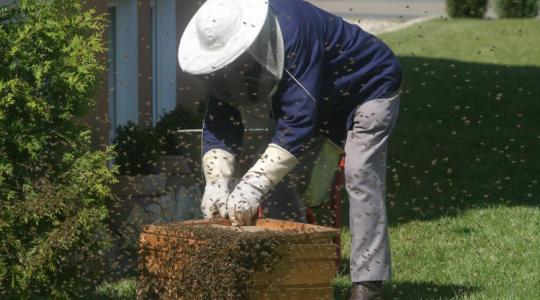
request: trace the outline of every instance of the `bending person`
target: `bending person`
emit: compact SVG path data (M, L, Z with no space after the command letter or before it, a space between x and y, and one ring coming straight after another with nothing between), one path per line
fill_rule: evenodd
M350 205L350 227L352 235L351 264L351 277L353 282L352 299L374 299L380 295L383 281L391 279L391 263L385 202L385 178L387 141L398 116L401 70L398 61L390 49L379 39L340 18L301 0L208 0L201 7L190 22L181 39L178 56L181 69L200 78L208 88L209 94L203 130L203 167L206 180L206 186L201 207L206 218L229 217L234 225L249 225L255 221L261 200L295 167L310 141L320 132L345 147L345 179ZM244 175L237 185L232 184L244 130L243 121L247 112L275 120L274 134L264 153Z

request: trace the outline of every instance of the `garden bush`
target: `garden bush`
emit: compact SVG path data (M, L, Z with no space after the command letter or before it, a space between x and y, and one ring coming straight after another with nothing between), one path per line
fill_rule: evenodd
M455 18L483 18L486 12L488 0L446 0L447 8L447 12L450 17Z
M497 13L500 18L532 18L538 16L539 4L539 0L496 0L496 9Z
M114 142L117 152L116 160L115 161L118 166L120 175L145 175L153 173L159 158L161 146L159 142L159 137L154 128L150 126L136 124L131 121L117 128L117 134Z
M111 195L110 186L114 181L115 169L109 169L106 162L114 156L112 147L99 152L92 149L89 129L81 125L80 118L94 108L93 94L103 74L105 64L96 57L105 51L101 34L104 28L104 16L95 16L95 10L84 10L84 1L60 0L50 1L20 0L0 8L0 299L81 298L96 286L102 275L102 257L110 243L110 236L105 222L108 212L104 203Z
M194 110L177 106L175 109L163 115L157 124L156 128L162 147L162 154L171 155L181 155L180 144L176 131L182 129L196 129L201 128L202 124L203 116Z

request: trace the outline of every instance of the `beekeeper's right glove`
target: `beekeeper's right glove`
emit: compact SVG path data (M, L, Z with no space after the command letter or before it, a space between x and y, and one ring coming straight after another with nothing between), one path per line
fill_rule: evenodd
M224 150L218 149L214 149L209 151L203 156L202 161L204 174L206 181L206 185L202 200L201 207L202 212L205 219L220 218L227 218L227 200L231 191L235 166L235 157L230 153Z
M287 150L276 144L270 143L264 153L242 178L231 194L228 201L228 212L232 225L237 226L252 225L256 218L261 201L266 194L281 181L284 176L288 173L298 164L298 160Z

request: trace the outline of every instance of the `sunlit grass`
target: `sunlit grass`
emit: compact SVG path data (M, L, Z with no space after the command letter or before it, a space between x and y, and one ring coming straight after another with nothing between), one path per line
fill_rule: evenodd
M389 299L536 299L540 296L540 288L537 283L540 258L540 238L536 231L529 230L540 226L540 212L538 208L517 206L513 207L496 207L469 210L456 217L445 217L430 221L416 221L393 226L391 232L394 277L392 284L385 287L385 296ZM350 285L350 280L347 275L341 275L335 281L337 299L345 299ZM344 262L348 261L344 248Z
M411 56L458 60L466 62L519 66L540 66L540 23L538 19L521 20L517 19L493 20L438 20L420 23L406 29L382 35L382 39L400 56Z
M96 299L109 300L121 300L136 299L135 290L136 282L135 278L130 277L118 281L106 282L102 283L96 290L95 294L92 298Z

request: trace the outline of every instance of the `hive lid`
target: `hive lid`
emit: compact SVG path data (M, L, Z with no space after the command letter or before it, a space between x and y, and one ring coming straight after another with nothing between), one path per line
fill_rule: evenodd
M308 239L336 237L340 233L339 229L328 227L296 222L272 219L258 219L254 226L232 226L229 219L215 219L211 220L197 220L148 225L143 228L143 233L172 236L182 236L185 231L184 225L199 226L210 226L218 228L231 230L239 233L248 232L281 232L295 236L295 238L308 238Z

